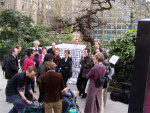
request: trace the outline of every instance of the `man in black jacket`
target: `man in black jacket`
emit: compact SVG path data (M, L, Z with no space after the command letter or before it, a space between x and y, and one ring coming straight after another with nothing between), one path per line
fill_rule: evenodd
M87 94L85 93L85 89L87 84L88 78L87 80L86 76L92 67L93 65L93 59L89 54L90 51L89 48L85 48L84 51L84 53L82 57L80 62L81 66L81 68L78 78L77 83L77 87L79 91L79 95L83 94L82 97L82 98L86 98Z
M54 57L55 53L54 54L55 44L56 46L55 42L52 42L52 46L51 44L52 47L48 49L47 53L49 53L53 55Z
M7 60L6 69L5 74L5 78L9 80L17 73L19 72L18 61L16 57L17 57L18 53L18 49L16 48L12 48L11 47L10 52L11 53Z
M7 85L11 79L14 75L20 71L18 65L17 54L18 56L18 49L16 48L12 48L11 47L10 52L11 53L7 60L5 74L5 78L8 79L8 80ZM6 103L8 101L6 97Z

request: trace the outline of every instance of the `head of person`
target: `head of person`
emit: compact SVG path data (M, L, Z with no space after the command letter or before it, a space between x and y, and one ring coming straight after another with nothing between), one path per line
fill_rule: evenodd
M36 74L37 70L35 66L29 66L26 72L28 77L30 78L34 78Z
M94 64L95 64L99 62L103 62L104 61L104 57L103 53L99 52L100 53L96 53L94 56L94 60L93 58Z
M43 63L48 61L52 62L53 60L53 55L51 54L46 54L44 58L44 62Z
M76 39L75 42L76 45L80 44L79 43L79 39Z
M52 62L48 61L47 60L44 64L44 71L46 72L50 70L54 70L54 64Z
M33 43L36 50L40 44L41 43L37 40L36 39Z
M44 45L44 47L42 47L42 54L45 55L47 54L47 49Z
M16 48L18 49L18 53L20 53L22 49L22 46L21 45L17 45Z
M95 41L95 48L99 48L100 45L98 41Z
M27 56L33 58L35 54L34 50L32 49L28 49L27 52Z
M105 60L106 58L107 60L108 56L106 51L101 52L103 53L104 57Z
M84 56L88 56L90 51L90 49L89 48L85 48L84 51Z
M55 50L55 47L56 43L54 42L53 41L51 45L53 50L54 48Z
M95 54L99 52L100 52L99 48L97 48L94 50Z
M13 56L17 56L18 54L18 49L16 48L12 48L11 47L10 52Z
M59 48L55 48L54 50L55 56L58 56L60 51L60 49Z
M65 50L65 58L69 58L68 57L70 53L70 51L69 50Z

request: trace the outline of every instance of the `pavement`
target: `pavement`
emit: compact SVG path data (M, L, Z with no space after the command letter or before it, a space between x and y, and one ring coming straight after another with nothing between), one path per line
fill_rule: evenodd
M0 67L0 113L8 113L10 109L11 109L13 105L10 103L8 103L6 102L5 89L7 82L7 80L3 78L3 73L1 69L1 65ZM119 102L115 102L110 99L110 92L108 92L108 96L106 108L105 106L104 111L103 113L127 113L128 109L128 105L126 104L121 103ZM84 108L86 100L87 99L81 99L81 98L80 96L77 100L79 106L81 111L81 113L84 113ZM77 90L76 85L74 85L68 84L68 87L72 90L78 91ZM34 94L38 96L39 92L38 93L38 89L36 85L36 90L37 92Z

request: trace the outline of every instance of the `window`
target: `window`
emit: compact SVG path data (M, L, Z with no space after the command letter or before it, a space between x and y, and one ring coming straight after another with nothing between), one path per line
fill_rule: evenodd
M48 5L46 5L46 9L48 9Z
M22 0L22 2L27 2L27 0Z
M32 4L33 2L33 0L29 0L29 3Z
M10 4L8 2L7 7L8 10L10 8Z
M33 12L32 5L30 5L29 10L29 11L32 15Z
M24 3L22 6L22 11L27 11L26 5Z

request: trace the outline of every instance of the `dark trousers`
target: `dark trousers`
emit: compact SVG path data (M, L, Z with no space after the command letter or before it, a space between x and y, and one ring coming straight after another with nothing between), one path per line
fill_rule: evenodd
M41 92L40 83L39 81L39 95L38 102L41 103L43 99L43 93Z
M63 77L65 86L66 88L67 86L68 77Z
M85 94L85 90L87 83L88 79L84 77L83 78L80 74L80 76L78 76L77 84L77 88L81 94L82 93Z
M31 82L31 86L33 93L35 90L34 91L35 86L35 81L32 80Z

